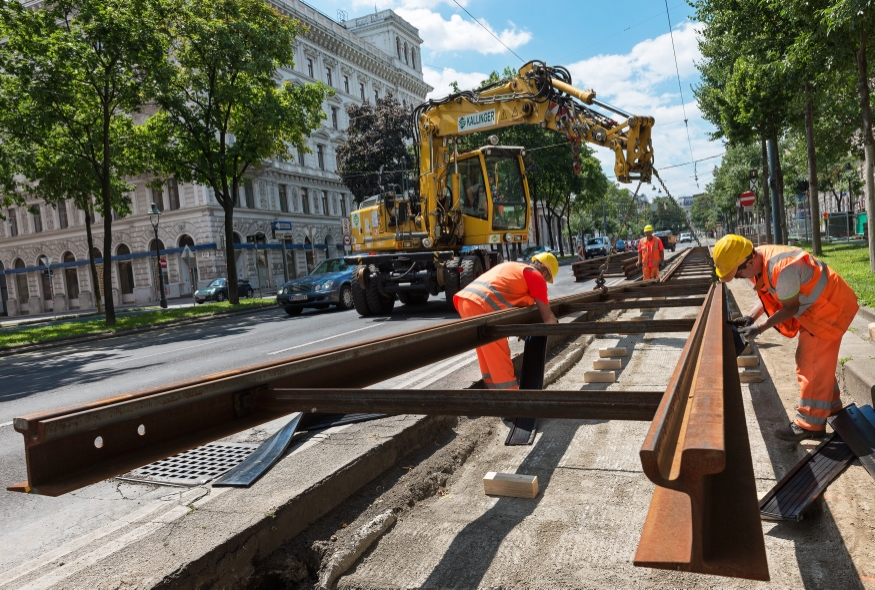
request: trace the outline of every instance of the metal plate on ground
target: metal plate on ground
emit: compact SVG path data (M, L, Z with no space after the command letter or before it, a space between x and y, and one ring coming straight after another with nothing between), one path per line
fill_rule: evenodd
M239 443L210 443L142 467L117 477L116 479L138 483L180 486L195 486L202 485L232 469L258 448L259 444Z
M853 452L837 433L829 436L811 453L790 470L759 503L761 518L768 520L802 520L804 512L815 499L820 496L828 485L855 457Z
M871 406L858 407L852 403L828 419L831 426L842 438L854 453L871 476L875 479L875 424L872 420L873 411Z

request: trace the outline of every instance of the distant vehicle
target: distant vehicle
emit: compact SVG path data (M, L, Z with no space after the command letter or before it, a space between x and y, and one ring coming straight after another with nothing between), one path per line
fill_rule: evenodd
M343 258L332 258L324 261L314 268L308 275L286 282L278 291L276 300L278 305L290 316L297 316L306 308L326 308L333 305L342 310L348 310L354 308L354 303L350 283L354 267L346 265Z
M208 301L213 301L222 302L228 299L228 283L226 278L220 278L212 281L208 286L201 290L195 292L194 299L197 304L202 304ZM254 292L249 281L239 280L237 288L239 297L244 297L249 298L253 296Z
M682 243L692 242L692 237L690 233L681 233L679 237L679 242Z
M639 240L637 239L633 239L629 241L627 245L628 245L627 250L632 251L637 251L638 249Z
M618 239L614 246L614 248L615 252L619 253L620 252L624 252L626 249L626 244L625 240L622 239Z
M532 246L523 250L521 254L517 259L517 261L524 262L530 261L533 256L542 252L552 252L552 249L548 246Z
M676 248L677 239L670 230L666 230L662 231L656 232L655 231L654 236L659 237L663 244L664 249L674 252Z
M587 239L584 252L585 259L593 258L607 255L611 248L610 239L604 236Z

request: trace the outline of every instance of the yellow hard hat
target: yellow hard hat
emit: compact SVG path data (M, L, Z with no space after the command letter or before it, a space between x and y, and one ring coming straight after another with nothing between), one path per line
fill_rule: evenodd
M646 232L651 231L649 232L653 232L653 226L649 224L645 226L643 231Z
M540 262L546 266L549 270L551 275L549 282L553 283L556 276L557 276L559 269L558 261L552 253L548 252L542 252L533 256L531 260Z
M716 268L716 275L724 282L731 280L735 275L738 266L750 255L754 248L752 242L745 237L733 234L728 234L718 240L713 249L713 258Z

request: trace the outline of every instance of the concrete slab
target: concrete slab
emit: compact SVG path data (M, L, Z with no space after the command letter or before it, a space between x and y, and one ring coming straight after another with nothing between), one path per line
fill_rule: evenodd
M599 359L594 361L593 362L593 369L598 370L605 370L622 369L622 361L619 359Z

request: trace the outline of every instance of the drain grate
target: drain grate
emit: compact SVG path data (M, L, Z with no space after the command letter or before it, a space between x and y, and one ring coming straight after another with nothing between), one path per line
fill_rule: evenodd
M119 476L117 479L134 482L183 486L193 486L202 485L223 474L240 463L250 454L258 448L259 444L227 443L211 443L153 463Z

